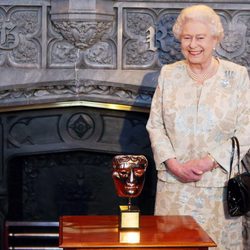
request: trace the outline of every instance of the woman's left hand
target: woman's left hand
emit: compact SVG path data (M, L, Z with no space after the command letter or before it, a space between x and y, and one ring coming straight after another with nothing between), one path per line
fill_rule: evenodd
M201 172L204 173L210 171L214 169L214 164L215 164L209 156L206 156L200 159L196 159L192 160L186 162L185 164L191 164L196 170Z

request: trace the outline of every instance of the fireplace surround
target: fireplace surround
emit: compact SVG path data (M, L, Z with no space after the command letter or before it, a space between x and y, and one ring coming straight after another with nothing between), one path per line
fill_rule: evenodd
M213 7L221 16L226 33L226 40L215 50L218 56L244 65L250 70L250 26L249 1L225 1L141 0L134 1L128 0L0 0L0 122L1 134L0 201L1 245L3 241L3 227L6 219L10 221L33 219L40 222L48 220L55 221L61 213L86 213L90 214L115 213L117 205L121 201L115 194L109 173L110 160L115 154L126 153L146 154L150 162L144 191L137 201L145 214L152 214L155 191L155 173L149 141L145 126L160 67L164 64L181 59L179 44L173 37L171 28L177 15L182 8L193 3L205 3ZM249 219L245 220L246 229L245 233L249 235ZM45 202L49 208L45 209ZM15 207L21 208L18 212Z
M61 214L117 214L118 202L124 202L117 197L112 180L112 158L118 154L144 154L150 162L146 184L143 190L145 197L141 196L140 201L146 203L141 206L141 212L151 214L153 211L154 183L154 166L148 138L145 128L148 113L128 112L91 108L76 107L72 108L12 113L3 118L7 121L6 128L8 132L8 147L5 151L11 151L10 159L8 159L7 178L8 182L9 204L8 220L57 220Z

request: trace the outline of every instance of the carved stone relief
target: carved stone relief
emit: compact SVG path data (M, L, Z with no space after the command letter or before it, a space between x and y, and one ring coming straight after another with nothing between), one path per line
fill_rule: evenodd
M74 41L70 40L74 39L74 35L69 33L68 36L70 37L65 39L65 34L62 34L62 29L56 28L57 24L54 20L53 25L50 21L49 31L49 35L51 38L48 48L48 56L49 62L48 67L59 68L66 68L64 67L73 68L103 68L112 69L116 67L116 46L113 35L114 31L113 23L110 22L108 25L109 34L107 30L102 31L100 30L96 30L96 24L91 24L89 28L92 32L93 38L92 40L91 37L86 38L86 43L84 46L84 41L79 42L80 38L79 38L78 42L82 44L76 45ZM101 25L97 28L101 30ZM85 22L84 25L88 25ZM73 31L70 29L71 33Z
M172 28L178 12L164 11L157 9L148 9L144 10L138 9L124 9L125 17L125 23L126 23L124 31L125 36L124 41L124 68L141 68L139 69L159 67L165 63L170 63L182 58L178 41L173 37Z
M60 101L62 97L68 100L73 100L77 98L92 99L92 100L100 98L104 100L108 100L113 99L120 103L134 105L144 106L148 106L147 104L151 102L152 97L153 93L153 89L148 89L132 88L131 86L120 88L122 87L110 86L110 85L92 80L80 80L76 83L74 80L72 83L63 84L51 83L47 86L29 88L25 89L20 88L11 90L6 90L0 91L0 100L7 105L9 100L17 99L16 104L23 105L27 103L27 100L31 104L35 103L40 100L53 98L54 101Z
M119 111L111 111L103 109L85 108L76 108L74 109L66 109L42 110L39 114L35 111L21 114L14 113L10 115L6 114L2 117L8 117L6 127L6 136L7 142L5 146L6 151L10 152L13 150L20 154L24 154L31 151L35 152L40 152L41 148L47 152L61 148L66 150L76 148L80 149L110 151L118 153L122 151L126 152L151 153L149 141L145 127L148 115L147 113L127 113ZM47 149L48 145L51 149Z
M50 20L48 22L48 67L53 68L74 68L76 64L79 59L79 50L75 46L64 39L60 33L58 33L55 27Z
M83 113L78 113L71 117L69 121L68 122L68 132L71 137L74 138L83 140L88 138L93 134L94 130L94 122L92 118L87 114Z
M83 58L86 66L97 68L115 68L116 66L116 46L113 42L109 41L102 41L104 42L99 42L97 43L87 50Z
M125 24L124 35L125 39L124 40L124 55L123 59L124 63L124 68L136 68L137 66L145 68L151 67L154 62L155 58L155 53L153 52L157 49L153 45L153 35L151 31L154 26L154 22L153 13L148 10L142 11L138 11L133 10L124 10L124 20Z
M64 38L71 43L77 48L84 50L91 47L96 43L101 40L102 36L105 34L106 30L110 29L112 25L112 22L87 22L77 21L79 22L73 21L53 21L53 22L59 33L61 33Z
M224 21L224 26L225 36L219 47L218 46L217 51L220 56L238 63L243 65L249 68L250 64L250 25L249 23L250 19L250 15L249 11L244 11L235 14L233 13L229 16L222 13L222 17Z
M103 68L114 68L115 58L115 49L114 45L108 37L108 35L114 28L114 18L115 14L113 6L113 0L78 1L70 0L66 0L62 2L55 0L51 0L51 10L49 18L53 24L55 32L61 35L60 41L64 40L64 49L69 49L69 44L66 48L66 42L68 43L77 49L77 56L74 66L80 68L92 67ZM58 45L55 50L52 50L53 55L52 60L56 57L57 59L56 65L53 60L52 62L52 66L59 66L64 65L58 59ZM85 53L88 48L90 50Z
M158 49L158 66L162 66L164 64L168 63L172 63L178 60L181 60L183 57L181 53L180 46L179 42L176 40L173 34L172 29L173 26L178 14L174 11L169 13L167 11L163 11L159 17L158 22L156 26L156 46Z
M41 40L40 36L41 30L41 23L42 17L41 12L41 8L37 7L18 7L6 8L0 7L0 62L0 66L4 66L7 65L13 67L26 67L31 68L36 67L40 67L41 59Z

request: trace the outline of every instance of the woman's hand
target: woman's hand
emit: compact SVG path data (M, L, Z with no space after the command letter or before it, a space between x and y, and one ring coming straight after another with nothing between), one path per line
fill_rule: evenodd
M200 180L205 172L210 171L214 168L214 163L210 157L206 156L200 159L193 159L181 164L175 158L169 159L165 162L165 164L168 170L182 182L186 183L191 182L195 182Z
M211 171L218 167L220 165L209 155L206 156L198 160L198 166L197 166L200 170L204 172Z

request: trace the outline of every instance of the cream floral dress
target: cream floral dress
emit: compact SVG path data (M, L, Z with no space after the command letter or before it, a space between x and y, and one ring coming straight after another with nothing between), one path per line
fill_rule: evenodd
M225 187L227 183L231 148L231 142L230 138L234 135L239 138L241 149L241 157L243 157L250 147L250 85L248 73L245 67L223 60L219 60L219 68L216 74L201 85L196 84L188 75L185 61L180 61L170 65L163 66L152 102L150 116L147 124L147 128L150 138L158 175L157 191L155 209L155 215L170 215L174 214L187 215L192 215L208 233L217 244L219 250L242 250L242 218L230 218L227 214L225 199ZM178 161L182 162L206 156L209 152L221 166L211 172L206 172L200 181L186 184L180 182L168 171L163 163L167 159L176 157Z

